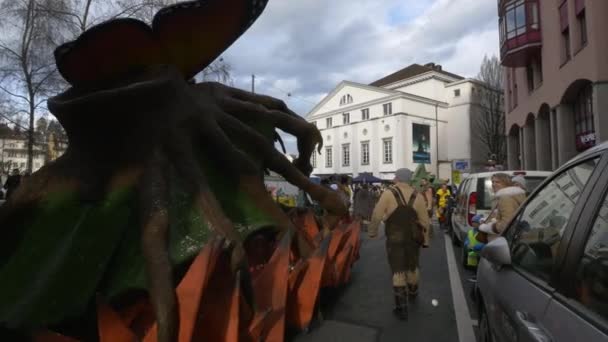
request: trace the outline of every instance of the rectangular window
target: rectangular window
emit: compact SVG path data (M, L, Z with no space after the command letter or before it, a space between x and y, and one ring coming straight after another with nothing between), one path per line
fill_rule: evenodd
M581 44L581 48L585 46L587 43L587 38L588 40L587 34L587 30L586 15L584 9L577 17L579 25L580 33Z
M326 118L326 126L327 128L331 128L333 125L332 118L330 117L331 118Z
M327 168L333 167L333 159L332 146L327 146L326 149L326 164L325 162Z
M560 27L562 32L568 29L568 1L564 0L559 9L560 15Z
M346 167L350 166L350 144L343 144L342 147L342 166Z
M362 120L363 121L369 120L369 108L366 108L361 110Z
M365 141L361 142L361 164L364 165L369 165L370 161L369 148L369 141Z
M513 95L512 89L511 70L512 69L506 69L507 85L507 92L508 106L509 112L512 108L513 110L513 102L512 93Z
M562 54L562 63L565 63L570 60L571 56L570 41L570 33L568 27L566 30L562 32L562 43L563 47Z
M392 153L392 138L387 138L383 139L383 163L386 164L391 164L393 160Z
M511 79L513 83L513 94L512 98L513 102L513 108L517 107L518 105L518 88L516 75L515 68L511 68Z
M454 95L455 97L459 97L460 95L460 89L455 89L454 91Z
M531 62L526 65L526 75L527 81L528 91L531 92L535 89L534 78L534 71L533 67L532 62Z
M345 125L350 123L350 117L349 113L344 113L343 116L343 124Z
M391 115L392 113L392 103L385 103L387 104L383 104L383 111L384 115Z

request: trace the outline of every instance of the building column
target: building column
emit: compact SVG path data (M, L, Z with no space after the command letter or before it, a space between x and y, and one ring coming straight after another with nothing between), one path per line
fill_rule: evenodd
M567 104L561 104L556 108L557 112L556 116L557 120L557 139L559 142L559 148L558 155L559 165L562 165L577 154L575 136L575 125L574 114L571 106Z
M535 128L533 123L528 122L523 129L523 141L522 150L525 151L525 159L525 170L537 170L536 160L535 133Z
M527 151L526 152L524 141L524 131L523 127L519 127L519 136L518 134L519 141L519 156L518 154L519 165L522 170L526 170L526 160L525 156Z
M552 169L555 170L559 167L559 160L558 156L559 146L559 140L557 137L557 129L556 114L556 110L552 109L550 112L550 130L551 152L551 161Z
M550 123L548 118L539 116L536 120L535 125L535 129L536 165L538 170L547 171L552 170L551 159L551 144L550 127Z
M596 144L599 144L604 141L608 141L608 115L605 114L608 110L608 82L601 82L593 85L593 104L594 124L595 128Z
M507 146L508 170L516 170L521 169L519 161L519 136L507 135Z

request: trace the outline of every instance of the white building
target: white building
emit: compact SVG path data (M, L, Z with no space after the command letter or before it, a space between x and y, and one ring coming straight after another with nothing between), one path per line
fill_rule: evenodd
M487 160L488 150L475 139L470 136L475 126L472 119L483 112L480 106L474 103L475 94L483 85L477 81L459 76L442 70L441 66L430 63L425 66L414 64L367 85L346 81L342 82L308 113L305 119L317 125L322 134L325 143L321 154L316 154L312 157L313 175L320 176L335 174L347 174L355 176L363 172L371 172L374 176L385 179L392 179L397 168L407 167L414 170L420 163L424 163L428 171L438 174L440 178L452 178L452 161L463 161L473 170L480 168Z
M13 136L9 137L0 137L0 165L5 172L12 172L13 169L18 169L22 173L26 171L27 167L27 139L19 136ZM45 164L47 155L46 145L38 143L34 145L33 171L35 172Z

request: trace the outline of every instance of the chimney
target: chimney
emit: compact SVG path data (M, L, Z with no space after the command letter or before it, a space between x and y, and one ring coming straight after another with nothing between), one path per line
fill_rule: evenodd
M435 63L431 63L433 62L429 63L428 63L423 66L433 69L435 69Z
M436 65L435 65L434 69L438 71L442 71L442 66L438 64Z

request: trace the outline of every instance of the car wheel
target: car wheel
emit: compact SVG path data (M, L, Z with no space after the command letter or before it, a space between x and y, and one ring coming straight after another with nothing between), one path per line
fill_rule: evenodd
M491 330L490 331L489 321L485 308L482 303L482 305L479 314L479 342L493 342L493 338Z

